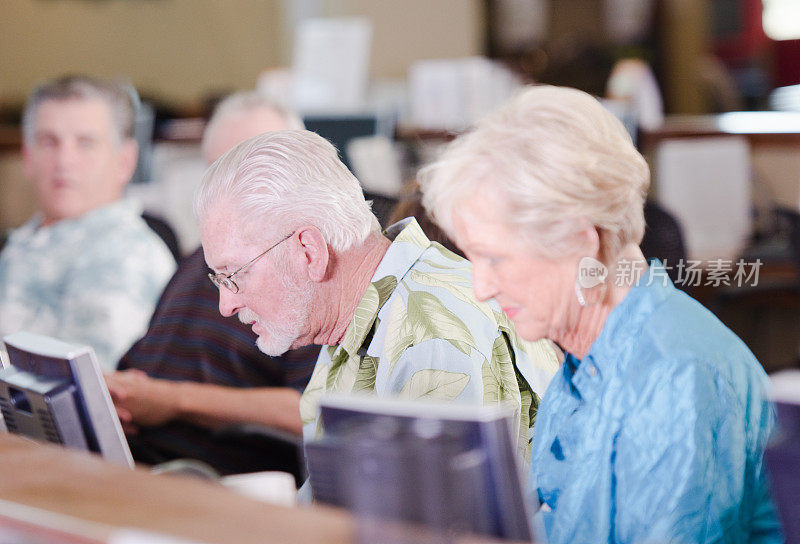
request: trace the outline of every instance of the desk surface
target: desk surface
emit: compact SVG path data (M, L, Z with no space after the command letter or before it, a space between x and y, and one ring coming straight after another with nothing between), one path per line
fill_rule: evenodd
M353 542L354 524L350 516L337 510L324 508L285 508L247 499L213 483L176 476L156 476L142 470L132 471L109 464L94 456L28 441L12 435L0 434L0 525L20 519L20 512L25 513L26 506L72 517L81 522L71 530L89 537L81 542L104 541L119 527L129 527L212 543L294 543ZM52 525L52 519L40 522Z

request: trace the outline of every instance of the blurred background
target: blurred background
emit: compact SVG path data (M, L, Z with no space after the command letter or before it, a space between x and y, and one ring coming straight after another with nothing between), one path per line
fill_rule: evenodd
M136 128L142 156L129 194L174 231L178 253L190 252L199 242L191 211L191 196L204 169L198 146L205 120L220 97L237 90L256 89L302 114L308 128L333 140L381 214L402 197L401 185L445 143L527 82L574 86L603 98L608 107L620 116L653 169L649 239L656 257L701 262L702 273L695 285L684 285L743 338L769 371L797 365L800 338L800 2L793 0L225 0L0 0L0 228L4 231L23 223L34 210L33 193L22 175L19 120L27 93L42 80L66 73L83 73L128 81L142 99ZM749 282L735 281L738 261L748 267Z

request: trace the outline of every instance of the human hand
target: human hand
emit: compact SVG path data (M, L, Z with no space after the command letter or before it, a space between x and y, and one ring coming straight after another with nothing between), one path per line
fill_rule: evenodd
M134 369L116 372L105 376L107 385L123 428L127 434L136 434L140 427L160 426L166 424L177 416L176 383L148 377L144 372Z

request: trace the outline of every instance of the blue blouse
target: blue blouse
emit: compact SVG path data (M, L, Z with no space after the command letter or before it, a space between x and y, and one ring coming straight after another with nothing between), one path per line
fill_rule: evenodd
M675 288L653 262L651 269L609 315L605 327L584 359L579 360L570 354L547 390L536 419L531 457L531 489L542 505L535 521L542 522L550 543L585 542L782 542L781 532L767 486L763 453L774 419L773 409L765 398L766 373L745 344L696 301Z

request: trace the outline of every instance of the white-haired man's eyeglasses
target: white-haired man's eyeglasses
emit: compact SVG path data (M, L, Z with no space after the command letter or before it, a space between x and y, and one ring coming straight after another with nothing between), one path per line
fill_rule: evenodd
M294 233L294 231L287 235L245 264L230 274L218 273L209 273L208 276L212 283L219 288L223 287L235 294L239 292L240 288L233 279L234 276L255 262L277 246L291 237Z

